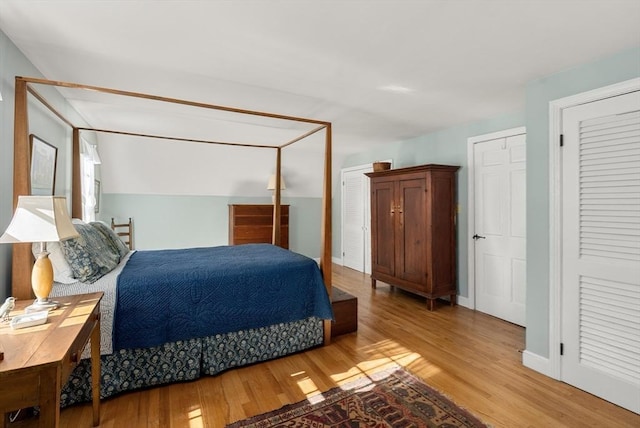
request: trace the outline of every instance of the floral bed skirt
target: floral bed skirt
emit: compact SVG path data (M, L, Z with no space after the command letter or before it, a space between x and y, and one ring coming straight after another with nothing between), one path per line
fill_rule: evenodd
M323 344L323 320L313 317L303 320L202 338L168 343L154 348L121 350L108 355L101 356L101 400L126 391L176 382L194 380L203 375L213 375L228 369L277 358ZM61 407L83 402L91 402L91 359L83 359L74 370L62 391L61 398Z

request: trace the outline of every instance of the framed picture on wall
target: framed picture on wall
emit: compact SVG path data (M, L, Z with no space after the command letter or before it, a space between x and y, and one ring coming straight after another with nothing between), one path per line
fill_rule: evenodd
M94 179L94 191L95 205L94 212L98 214L100 207L100 181L96 179L95 181Z
M56 166L57 158L57 148L33 134L29 136L30 142L31 156L30 169L31 191L31 195L42 195L49 196L54 195L55 189Z

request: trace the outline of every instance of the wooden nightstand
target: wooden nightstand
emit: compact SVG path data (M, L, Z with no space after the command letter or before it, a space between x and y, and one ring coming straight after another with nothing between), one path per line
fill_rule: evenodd
M0 361L0 415L23 408L40 405L39 427L59 427L61 389L80 359L83 349L91 338L93 425L98 426L100 418L100 302L103 292L95 293L55 298L61 305L58 309L51 311L45 324L16 330L12 330L8 323L0 323L0 342L4 351L4 360ZM20 314L32 301L18 301L11 317Z

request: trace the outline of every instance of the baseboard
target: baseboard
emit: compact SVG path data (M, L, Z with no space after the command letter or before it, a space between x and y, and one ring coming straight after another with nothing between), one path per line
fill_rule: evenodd
M550 361L548 358L539 355L526 350L522 354L522 362L524 366L529 368L546 376L553 378Z
M456 299L458 305L471 309L474 309L474 306L472 301L467 297L462 296L458 295Z
M337 257L332 257L332 263L341 266L343 266L343 263L341 258ZM314 259L319 265L320 261L320 258L319 257Z

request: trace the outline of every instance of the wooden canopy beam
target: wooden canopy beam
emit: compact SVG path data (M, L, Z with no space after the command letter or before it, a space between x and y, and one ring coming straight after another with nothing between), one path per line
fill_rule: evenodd
M33 88L27 84L28 91L50 111L62 121L70 127L72 128L75 126L71 122L56 109L38 92Z
M320 266L328 293L331 297L331 239L332 181L331 158L332 130L330 122L278 114L249 110L146 94L67 82L16 76L15 81L14 150L14 199L14 209L17 205L18 196L30 194L29 158L30 160L28 110L28 91L56 116L72 128L72 216L82 217L80 178L80 131L108 132L126 135L195 142L263 148L277 148L276 170L276 183L274 209L274 243L280 240L280 222L275 220L280 218L281 156L281 149L325 129L325 149L321 236L321 249ZM257 145L200 140L143 134L75 126L52 106L34 89L29 86L30 83L75 89L91 90L109 94L138 98L247 115L320 125L319 126L294 139L279 146ZM30 244L14 244L13 255L12 295L18 298L31 298L30 274L33 263ZM324 344L330 343L331 331L331 321L324 321Z
M75 89L82 89L123 96L146 99L177 104L203 108L257 116L292 121L324 125L330 124L328 122L306 118L271 113L244 109L179 99L135 92L82 84L36 78L22 77L18 77L26 82Z
M183 142L189 142L231 146L259 148L266 148L275 149L279 147L279 146L253 144L229 142L225 142L210 140L196 139L176 137L130 132L85 127L81 127L77 129L81 130L115 134L138 137L150 138Z
M327 125L322 125L294 139L280 146L282 148L286 147L306 138L324 129L326 129Z

